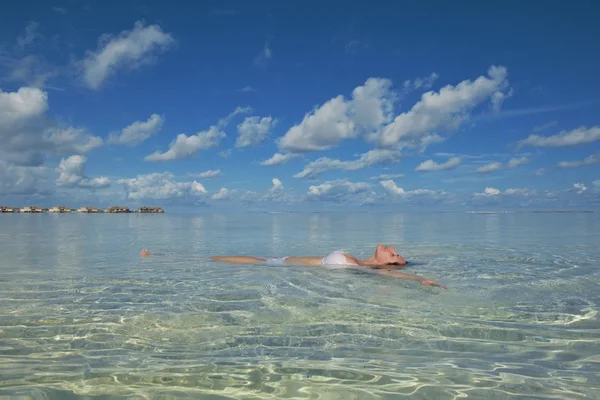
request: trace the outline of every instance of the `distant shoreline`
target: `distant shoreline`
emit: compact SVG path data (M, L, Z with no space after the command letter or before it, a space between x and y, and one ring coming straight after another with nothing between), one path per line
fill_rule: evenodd
M154 207L142 206L136 210L132 210L127 207L117 206L111 206L104 209L86 206L77 208L73 208L61 206L57 206L49 208L45 208L36 206L28 206L20 208L18 207L0 206L0 213L6 213L15 214L19 213L30 214L54 213L59 214L75 213L90 214L128 214L133 213L156 214L162 214L166 211L161 207Z

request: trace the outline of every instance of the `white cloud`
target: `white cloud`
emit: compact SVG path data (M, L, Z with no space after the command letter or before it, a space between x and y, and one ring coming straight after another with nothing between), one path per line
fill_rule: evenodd
M587 186L586 188L585 184L579 183L575 183L574 182L573 187L578 194L581 194L587 191Z
M557 166L561 168L574 168L583 166L587 166L596 164L600 162L600 158L599 154L593 154L580 161L563 161L558 163Z
M599 187L600 189L600 180L595 180L591 183L596 187Z
M354 138L362 134L378 129L381 125L390 121L396 96L391 90L391 81L386 79L370 78L363 85L354 89L351 100L347 100L341 95L328 101L318 108L305 115L301 123L290 128L284 136L280 139L279 144L280 149L292 152L304 152L319 151L331 148L338 144L343 139Z
M224 118L220 119L217 126L220 128L224 128L225 127L237 116L242 114L246 114L252 112L252 108L248 106L242 107L243 106L238 106L238 107Z
M490 187L486 187L483 193L476 193L476 195L492 196L496 196L500 194L500 190Z
M493 197L502 196L516 196L527 197L536 195L537 192L535 190L523 188L512 188L506 189L503 193L501 190L491 187L486 187L484 191L480 193L475 193L475 196Z
M396 173L398 174L381 174L377 176L374 176L369 179L373 180L389 180L393 179L400 178L404 177L404 174L400 173Z
M237 126L239 136L238 137L236 143L236 147L240 148L258 144L265 140L269 135L270 131L275 127L278 122L277 118L267 117L262 117L255 116L251 117L246 117L244 121Z
M421 89L430 89L435 81L439 78L438 74L434 72L428 76L423 78L417 78L413 81L407 80L403 82L403 87L405 91L409 91Z
M216 170L208 170L200 173L194 174L190 174L189 176L198 178L202 179L203 178L210 178L215 177L223 175L222 174L220 169Z
M218 193L215 194L211 196L212 199L217 200L221 200L229 198L232 196L232 191L231 191L226 188L221 188Z
M545 174L545 170L544 168L541 168L537 169L534 173L534 175L539 176L541 176Z
M508 165L509 168L514 168L521 165L527 164L529 161L530 160L526 157L522 157L518 158L511 158L513 159L509 160Z
M545 124L536 126L533 128L533 132L537 133L552 127L557 125L559 123L556 121L552 121Z
M279 153L275 153L272 157L260 163L261 166L270 166L283 164L291 159L299 156L299 154L293 153L287 153L283 154Z
M518 147L521 148L526 146L543 147L563 147L587 144L600 140L600 126L596 126L589 128L583 126L570 131L562 131L556 135L548 136L547 137L534 134L523 140L518 143Z
M163 153L157 151L145 157L144 160L149 161L170 161L179 159L190 158L194 156L201 150L217 147L221 138L227 136L223 130L235 117L241 114L247 113L253 110L249 107L241 107L239 106L226 117L219 120L217 125L213 125L209 129L190 136L182 133L177 136L175 140L170 143L169 150ZM224 157L229 156L231 152L229 150L224 150L219 154Z
M131 124L117 133L111 133L109 136L108 143L132 146L138 145L146 140L151 136L157 133L162 127L164 122L162 117L156 114L152 114L147 121L137 121Z
M0 89L0 124L4 127L14 126L18 124L26 123L29 119L42 116L48 109L48 96L46 92L36 88L28 87L22 87L16 92L4 92Z
M29 195L47 191L48 189L44 189L44 183L46 180L47 169L44 167L29 167L17 166L9 164L4 161L0 161L0 197L7 195ZM15 207L20 205L14 204Z
M352 161L342 161L325 157L322 157L309 163L304 169L304 170L294 175L294 178L315 178L324 172L331 169L340 169L348 171L355 171L369 166L387 163L397 161L399 156L396 151L381 149L375 149L361 155L359 159Z
M443 163L439 164L432 160L431 159L423 162L415 169L415 171L424 172L430 172L448 170L453 169L461 163L461 157L453 157Z
M405 191L403 188L397 186L397 184L392 180L391 180L380 181L380 185L389 192L395 195L400 195L398 196L404 195Z
M512 96L514 92L512 88L506 93L502 92L503 91L498 91L494 92L491 98L491 108L492 112L496 113L500 113L504 101Z
M455 86L447 85L438 92L428 92L423 94L420 101L415 104L412 109L397 116L392 123L386 126L378 133L371 135L371 139L377 142L380 146L401 148L406 147L424 148L428 145L432 135L438 135L437 141L439 141L439 131L454 131L470 116L470 112L479 105L491 98L494 93L505 89L508 85L506 68L493 66L488 71L488 77L481 76L473 81L466 80Z
M370 184L363 182L354 183L346 180L338 180L334 181L328 181L318 185L311 185L309 188L308 195L312 197L325 198L340 197L349 194L354 194L363 192L369 190L371 186Z
M103 142L101 138L88 135L84 129L70 127L62 128L46 117L45 113L49 109L47 92L31 87L23 87L15 92L4 92L0 89L0 144L0 158L8 162L23 165L39 165L43 163L45 155L50 154L79 153L85 153L102 145Z
M22 50L27 46L33 43L37 38L41 37L41 34L38 33L38 29L39 25L36 21L31 21L26 24L24 35L17 37L17 47Z
M194 156L198 151L215 147L218 145L220 139L226 136L218 127L212 125L209 130L198 133L194 135L188 136L184 134L179 134L173 142L169 145L169 150L163 153L156 152L145 157L144 160L149 161L168 161L187 158Z
M85 176L85 168L87 160L86 156L74 155L61 160L57 169L60 174L56 181L57 186L74 187L94 189L104 188L110 186L110 180L106 177L100 177L90 178Z
M183 198L189 196L197 197L207 194L207 191L202 184L195 181L191 182L182 182L174 181L174 176L170 173L167 172L163 173L155 173L144 175L139 175L135 178L125 179L119 179L117 183L123 185L127 194L127 198L132 200L149 199L162 199Z
M241 92L248 93L252 92L256 92L256 89L254 87L250 86L246 86L239 90Z
M122 32L118 35L105 34L98 39L98 50L87 52L82 62L83 74L83 80L86 86L91 89L99 89L106 79L121 69L129 68L134 69L152 61L158 53L166 50L175 44L175 40L171 34L163 32L161 27L157 25L144 26L142 22L137 21L132 30Z
M399 197L408 198L424 196L434 197L435 196L442 196L446 193L427 189L417 189L410 191L405 190L397 185L394 181L390 180L382 181L381 180L380 184L385 190L394 195Z
M6 80L13 82L24 82L29 86L41 88L45 86L47 81L59 74L59 69L52 65L42 56L29 54L22 57L3 57L0 53L0 66L4 66L7 70L4 75ZM53 89L58 89L54 87Z
M273 55L268 43L265 43L264 47L263 48L259 54L254 58L254 63L256 66L265 67L267 64L269 60L271 60Z
M535 190L524 188L509 188L504 191L503 194L511 196L533 196L537 193Z
M503 164L499 162L493 162L478 168L476 171L478 173L489 173L503 168Z
M273 178L272 181L273 186L271 187L270 192L273 193L281 192L282 191L284 187L282 183L279 179L275 178Z

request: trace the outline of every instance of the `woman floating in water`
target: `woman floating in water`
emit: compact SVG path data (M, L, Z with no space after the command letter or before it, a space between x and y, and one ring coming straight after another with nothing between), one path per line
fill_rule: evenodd
M315 256L305 256L297 257L291 256L279 258L261 258L249 256L212 256L211 260L216 261L237 264L250 264L265 263L268 265L297 265L313 267L318 266L346 268L369 267L365 270L381 275L396 278L414 280L426 286L435 286L446 287L436 282L417 275L407 274L396 270L402 268L406 265L405 259L397 253L393 246L386 246L378 244L373 255L367 259L361 260L351 254L345 253L340 250L331 253L325 257ZM151 256L150 252L145 249L141 251L141 257L147 257Z

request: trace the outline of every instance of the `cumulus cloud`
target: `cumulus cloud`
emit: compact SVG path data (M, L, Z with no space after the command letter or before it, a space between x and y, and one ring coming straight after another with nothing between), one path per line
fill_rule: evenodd
M380 180L378 181L384 180L388 180L400 178L404 177L404 174L400 173L395 173L397 174L381 174L377 176L374 176L369 179L374 180Z
M4 92L0 89L0 143L0 157L5 161L15 164L33 166L42 164L46 155L55 154L75 153L79 154L86 153L102 145L103 142L101 138L89 135L85 129L70 127L60 127L45 115L49 108L47 92L37 88L29 87L23 87L14 92Z
M87 160L86 156L74 155L67 158L62 158L57 168L57 172L60 174L56 181L57 186L71 187L75 187L91 189L95 189L104 188L110 186L110 180L106 177L100 177L90 178L85 175L85 168Z
M239 115L246 114L252 112L252 108L248 106L239 106L235 108L235 110L230 113L225 117L220 119L217 125L219 128L223 128L227 126L233 119Z
M363 154L359 159L352 161L342 161L326 157L322 157L309 163L304 169L304 170L294 175L294 178L307 178L314 179L327 170L338 169L349 171L355 171L369 166L387 163L397 161L398 157L398 153L396 151L381 149L375 149Z
M363 182L354 183L347 180L338 180L334 181L328 181L318 185L310 185L308 193L308 200L334 201L337 202L347 200L348 196L355 195L369 191L371 186L370 184Z
M493 162L478 168L476 171L478 173L489 173L503 168L503 164L499 162Z
M140 144L156 133L162 128L164 121L162 117L156 114L152 114L146 121L138 121L134 122L120 131L121 132L114 132L109 135L108 143L115 144L119 144L133 146Z
M279 179L275 178L273 178L272 181L273 186L271 187L270 192L273 193L277 193L282 191L284 187L282 183Z
M169 150L163 153L158 152L158 151L145 157L144 160L149 161L168 161L192 157L199 151L202 150L216 147L218 144L220 139L227 135L217 127L213 125L209 130L200 132L194 135L188 136L182 133L178 135L174 141L170 143Z
M527 164L529 161L530 160L526 157L522 157L516 158L516 157L509 160L508 164L507 164L509 168L514 168L521 165Z
M503 193L501 190L491 187L486 187L483 192L475 193L475 196L493 197L500 196L533 196L537 193L535 190L524 188L512 188L506 189Z
M588 190L587 189L586 185L582 183L574 183L573 186L574 190L579 194L581 194Z
M175 44L175 40L171 34L163 32L162 28L157 25L145 26L143 22L137 21L132 30L125 30L117 35L103 34L98 41L98 47L96 51L88 51L81 63L83 82L88 88L98 90L107 79L118 71L124 69L134 69L151 62L156 58L157 54L164 52Z
M596 164L600 162L600 153L596 153L598 154L594 154L587 157L583 160L579 161L563 161L558 163L557 166L561 168L573 168L592 165Z
M389 124L380 131L369 137L382 147L393 147L400 148L404 147L423 148L430 144L433 135L437 135L442 132L450 132L455 130L466 120L470 117L470 112L479 105L490 99L493 94L506 89L508 85L506 68L493 66L488 71L488 77L481 76L473 81L466 80L455 86L447 85L438 92L428 92L423 94L420 101L415 104L412 109L399 115ZM434 141L439 141L440 137L435 137Z
M526 146L543 147L563 147L574 146L592 143L600 139L600 126L596 126L589 128L583 126L570 131L561 131L560 133L550 136L542 136L534 134L523 140L518 143L518 147L521 148Z
M364 85L355 88L352 94L352 99L347 100L341 95L326 102L321 106L305 115L302 122L289 129L279 142L280 149L290 152L310 152L324 150L334 147L343 139L354 138L363 133L371 132L377 129L383 124L389 122L392 116L393 106L396 96L391 90L391 80L376 78L369 78Z
M0 161L0 197L7 195L30 195L42 192L46 192L50 190L44 187L47 175L47 171L46 167L28 167L12 165L4 161Z
M229 198L232 196L232 191L231 191L226 188L221 188L218 192L212 195L211 198L214 200L221 200Z
M500 194L500 190L490 187L486 187L484 191L481 193L476 193L476 195L492 196L496 196Z
M145 157L144 160L149 161L170 161L179 159L190 158L194 156L201 150L217 147L221 139L225 137L226 135L223 129L238 115L253 111L250 107L238 107L226 117L220 119L216 125L211 126L208 130L202 131L194 135L188 136L183 133L179 134L174 141L171 142L167 151L162 153L158 151ZM227 157L231 151L224 151L220 153L223 157Z
M390 180L382 181L381 180L380 184L384 189L393 195L400 197L408 198L418 196L433 196L446 194L443 192L438 192L433 190L425 189L417 189L410 191L405 190L397 185L394 181Z
M272 157L268 159L261 162L260 165L263 166L270 166L283 164L291 159L299 156L299 154L293 153L287 153L283 154L279 153L275 153Z
M448 170L453 169L461 163L461 157L453 157L443 163L437 163L431 159L423 162L415 169L415 171L424 172L428 172Z
M600 188L600 180L594 180L592 183L594 186Z
M189 182L179 182L174 180L174 175L165 171L164 173L153 173L145 175L139 175L135 178L119 179L117 183L123 185L127 194L127 198L132 200L151 199L164 199L183 198L189 196L196 197L206 195L207 191L201 183L195 181Z
M545 174L545 168L540 168L538 169L534 172L535 177L536 176L541 176Z
M202 179L203 178L210 178L215 177L223 175L222 174L220 169L216 170L208 170L200 173L194 174L189 174L189 176L198 178Z
M236 142L236 147L240 148L258 144L265 140L269 135L270 131L275 127L278 121L276 118L268 117L262 117L254 116L252 117L248 117L241 123L237 127L239 135Z
M434 72L428 76L421 78L417 78L413 81L409 80L405 80L403 83L403 87L405 91L409 91L423 89L430 89L435 81L439 78L438 74Z
M512 97L513 93L514 93L512 87L507 93L501 92L503 91L498 91L494 92L491 98L491 105L490 107L493 113L499 113L505 100L511 97Z

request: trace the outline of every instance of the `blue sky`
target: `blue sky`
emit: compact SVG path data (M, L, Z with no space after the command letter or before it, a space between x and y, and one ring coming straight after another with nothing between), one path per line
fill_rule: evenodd
M381 210L598 209L600 202L600 44L600 29L595 19L600 7L595 1L561 2L369 2L201 2L178 7L176 2L24 1L0 14L0 204L16 206L161 205L170 210L242 209L277 210L377 209Z

